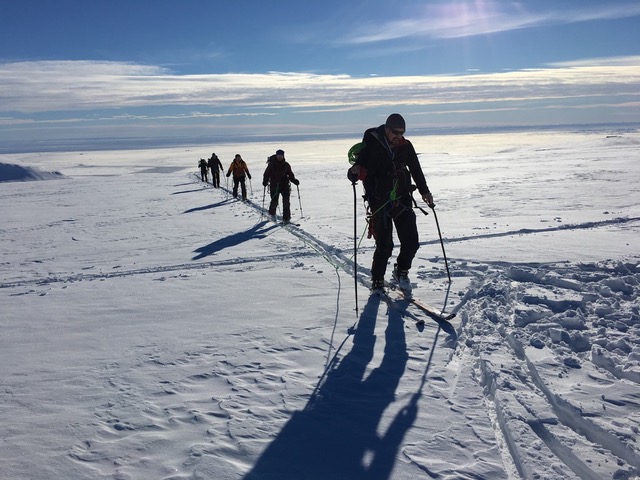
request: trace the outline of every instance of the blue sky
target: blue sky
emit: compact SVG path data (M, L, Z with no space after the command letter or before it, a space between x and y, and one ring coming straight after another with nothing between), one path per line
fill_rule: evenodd
M398 111L406 116L409 130L498 126L640 122L640 3L636 0L419 1L415 0L288 1L238 0L232 2L196 0L3 0L0 18L0 142L62 141L89 138L197 138L233 135L332 134L357 131L382 122L388 113Z

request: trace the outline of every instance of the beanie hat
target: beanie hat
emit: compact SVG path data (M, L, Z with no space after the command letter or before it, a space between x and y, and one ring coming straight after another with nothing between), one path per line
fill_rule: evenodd
M394 129L399 129L406 130L405 121L401 115L397 113L392 113L387 119L385 125L387 128Z
M276 155L284 155L284 151L280 149L276 151Z

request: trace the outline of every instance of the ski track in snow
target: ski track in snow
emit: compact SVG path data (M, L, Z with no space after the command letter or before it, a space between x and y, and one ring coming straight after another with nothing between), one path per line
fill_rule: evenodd
M194 271L237 266L246 266L250 264L262 262L271 262L280 260L291 257L291 253L284 253L268 256L246 257L220 261L201 262L197 264L189 263L155 266L136 269L115 271L116 272L84 273L70 274L62 276L53 275L43 279L39 278L18 280L17 281L0 283L0 288L10 288L28 286L46 286L58 283L70 283L82 281L92 281L151 274L180 272L183 271ZM296 255L302 258L315 255L315 253L308 252L306 253L297 253Z
M263 324L248 332L211 334L187 350L168 350L153 342L137 345L125 362L104 365L100 374L110 395L96 403L92 424L81 427L94 433L70 448L66 455L90 478L135 478L143 471L146 478L341 479L393 478L484 479L534 478L631 479L640 473L640 449L637 443L640 420L640 320L639 316L640 274L637 261L544 264L534 263L509 264L450 259L451 276L464 287L447 307L458 314L450 326L435 322L410 305L392 309L378 299L366 296L366 275L360 273L360 308L349 327L340 313L341 291L352 285L354 265L350 251L306 231L304 225L281 227L304 244L295 250L274 241L275 253L211 261L157 265L95 273L53 273L44 278L34 274L0 283L12 296L35 293L31 288L152 275L218 269L223 272L293 258L294 267L321 269L323 262L334 270L338 289L332 335L318 337L319 325L284 326L276 337ZM484 236L521 235L543 231L579 229L638 222L637 216L541 229L521 229ZM256 226L272 228L258 203L231 203L240 218L258 218ZM448 298L444 271L421 267L414 272L417 279L437 285ZM226 191L202 188L190 174L184 191L220 195ZM418 331L411 317L425 318L426 325ZM205 246L197 253L206 257L218 246ZM235 352L224 347L227 343L240 346ZM341 464L341 474L333 473L333 464ZM472 237L457 237L447 242L462 242ZM307 365L323 365L321 372ZM217 202L201 209L216 209ZM407 384L399 396L397 386ZM166 451L182 453L166 457ZM259 356L261 362L246 362Z
M590 479L632 477L637 470L640 460L636 444L637 428L626 432L616 420L621 416L640 419L640 400L637 354L627 342L629 329L638 329L638 307L636 302L638 285L637 265L604 264L502 268L475 284L462 315L461 343L479 359L477 380L485 386L488 404L495 410L497 422L519 473L525 479L544 474L528 457L528 447L532 445L552 461L546 475ZM593 338L586 332L590 323L600 327ZM593 398L593 383L601 386L601 396ZM619 370L618 365L629 366L628 370ZM624 460L629 467L619 469ZM588 393L582 387L589 386Z

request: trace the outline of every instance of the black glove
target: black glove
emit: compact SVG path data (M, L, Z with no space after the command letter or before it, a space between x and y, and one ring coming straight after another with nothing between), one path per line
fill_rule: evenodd
M297 187L300 183L300 181L298 179L294 179L293 181L292 179L292 183L294 183Z
M228 173L227 172L226 177L230 177L230 173Z
M358 179L358 175L352 171L350 167L347 172L347 176L350 181L354 184L357 183Z
M266 180L262 182L262 184L265 188L268 184L268 180L267 182Z
M251 179L252 178L250 174L247 174L248 178Z

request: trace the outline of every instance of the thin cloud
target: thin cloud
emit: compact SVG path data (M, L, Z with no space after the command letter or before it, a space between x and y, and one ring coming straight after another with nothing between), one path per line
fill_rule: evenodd
M640 65L640 56L621 56L617 57L601 57L561 62L553 62L548 64L548 66L562 68L582 67L603 66L607 66L611 67L633 65Z
M46 119L25 118L20 119L9 117L0 118L0 126L39 125L70 124L91 123L147 122L145 121L156 122L171 120L192 120L228 118L245 118L256 117L275 116L275 113L263 112L227 113L190 112L171 115L131 114L125 114L109 116L58 118Z
M142 115L126 114L99 118L100 121L125 120L176 120L197 119L220 118L256 117L265 116L274 116L274 113L261 112L233 113L232 114L226 113L191 112L171 115Z
M57 74L63 70L67 75L80 74L85 75L89 71L94 75L115 75L122 76L126 75L145 76L159 75L169 72L166 68L153 65L145 65L129 62L89 61L91 60L83 61L62 60L58 61L31 61L7 63L0 65L0 78L9 78L13 75L23 78L24 76L37 74L40 75L49 73Z
M634 17L640 15L640 4L616 4L604 3L591 7L582 7L574 10L526 11L518 3L504 2L464 2L448 2L444 4L428 5L410 18L392 20L388 22L356 26L349 34L338 42L359 45L377 43L409 38L421 38L450 39L498 33L521 29L602 20L609 20Z

